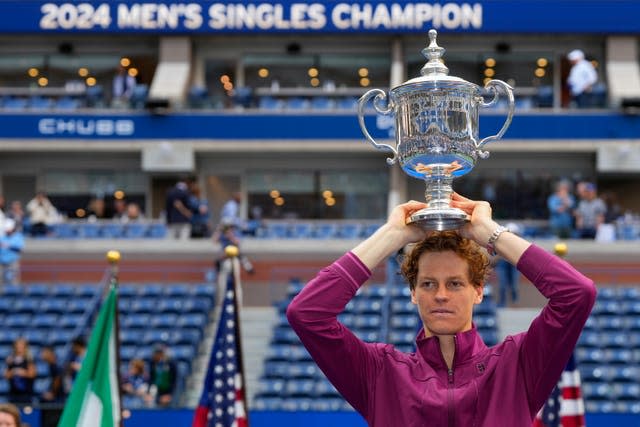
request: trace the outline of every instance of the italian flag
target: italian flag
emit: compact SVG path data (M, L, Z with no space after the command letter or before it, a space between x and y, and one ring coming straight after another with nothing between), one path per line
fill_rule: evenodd
M117 313L117 287L112 283L107 297L103 304L92 332L86 354L79 372L76 378L57 427L113 427L121 425L121 413L120 390L117 362L118 358L116 317Z

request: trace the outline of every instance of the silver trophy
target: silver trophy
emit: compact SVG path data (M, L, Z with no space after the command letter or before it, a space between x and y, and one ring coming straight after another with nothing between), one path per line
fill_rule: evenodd
M460 228L468 219L467 214L459 209L450 207L453 179L466 174L472 170L478 158L487 158L489 153L481 149L487 143L501 138L511 123L514 110L514 100L512 88L501 80L491 80L485 84L485 89L494 95L490 102L485 102L481 87L457 77L448 76L448 68L440 61L445 49L436 44L437 31L431 29L429 33L430 44L421 51L428 61L421 70L421 76L407 81L389 91L389 95L380 89L369 90L360 98L358 114L360 126L368 141L377 149L392 152L394 156L386 160L390 166L398 160L404 172L413 177L426 180L425 194L428 207L412 214L409 223L415 223L428 230L443 230ZM478 131L479 118L478 107L487 107L495 104L499 97L499 88L505 93L508 99L508 116L503 126L497 134L479 140ZM368 132L365 123L365 109L371 97L375 111L384 115L395 114L396 147L376 142Z

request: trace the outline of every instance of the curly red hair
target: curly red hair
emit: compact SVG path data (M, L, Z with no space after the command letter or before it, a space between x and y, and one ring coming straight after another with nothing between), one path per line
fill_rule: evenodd
M461 236L456 231L441 231L431 233L423 240L415 245L409 254L405 256L401 266L401 273L409 284L411 290L415 289L418 272L419 260L422 254L430 252L437 252L452 251L468 262L470 282L477 286L483 285L490 273L490 263L488 255L484 249L480 247L477 243Z

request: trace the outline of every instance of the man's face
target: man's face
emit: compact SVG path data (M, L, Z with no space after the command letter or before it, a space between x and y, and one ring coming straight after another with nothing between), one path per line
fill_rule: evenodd
M427 252L422 254L418 263L418 271L415 288L411 292L411 301L416 304L425 329L425 333L427 337L435 335L451 335L471 329L473 306L482 302L483 286L474 286L469 279L468 262L452 251L444 252Z

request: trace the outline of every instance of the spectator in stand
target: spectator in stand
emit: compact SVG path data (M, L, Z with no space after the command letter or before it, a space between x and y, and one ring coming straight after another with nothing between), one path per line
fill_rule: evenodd
M63 385L62 371L57 360L57 356L53 347L49 346L46 346L41 349L40 358L47 364L48 370L47 375L48 385L46 391L44 391L40 397L40 401L48 403L59 403L63 402L65 397Z
M145 217L144 217L138 204L134 202L129 202L131 203L127 204L125 217L120 222L126 223L130 223L144 221Z
M128 205L125 199L121 198L115 198L113 202L113 215L112 219L117 222L126 222L127 214L127 207Z
M31 225L30 230L31 235L35 237L40 236L44 236L48 234L50 225L55 223L58 214L56 209L43 191L39 191L33 199L28 202L26 209L29 216L29 220Z
M128 372L124 377L122 383L122 388L125 395L140 397L145 404L151 404L151 397L149 393L149 379L146 370L145 362L141 359L132 359L129 364Z
M165 208L166 212L166 219L170 238L181 239L185 240L189 238L191 233L191 219L194 213L189 209L190 203L190 199L189 188L186 180L181 180L167 192Z
M0 224L2 224L3 223L6 216L4 211L5 209L5 200L4 196L0 194ZM2 236L4 232L3 230L0 230L0 236Z
M18 408L14 405L10 403L0 403L0 427L22 427L21 421L20 412Z
M583 51L577 49L570 52L567 56L572 65L567 81L570 91L572 100L576 107L581 108L585 108L590 106L590 93L593 87L597 82L598 76L593 64L585 59L585 55Z
M3 284L17 284L20 280L20 260L24 244L24 237L22 232L17 229L15 220L6 217L2 226L4 234L0 239L0 265L1 275L0 279Z
M499 255L495 255L491 261L494 266L495 264L495 270L498 280L499 296L498 303L498 307L506 307L508 304L508 300L510 296L511 303L518 303L518 290L520 278L520 274L516 266L510 263L503 257ZM510 232L517 235L521 235L521 227L515 223L508 223L506 226Z
M112 107L119 108L127 107L136 85L136 80L134 76L130 75L125 67L119 66L117 69L112 82Z
M569 181L565 180L561 180L556 184L554 193L549 196L547 200L547 205L549 212L549 225L553 234L558 237L563 239L571 237L573 230L573 210L575 207L575 199L571 192L571 185Z
M604 223L606 211L606 205L601 199L597 197L597 189L595 184L591 183L585 183L581 192L582 195L575 213L576 217L576 228L579 238L584 239L594 239L596 235L599 226Z
M242 230L242 222L240 216L240 212L241 192L235 192L232 196L223 206L221 210L220 221L223 224L230 224L236 226L240 230Z
M28 343L25 338L19 338L13 342L13 350L6 360L6 368L4 374L9 383L9 390L8 397L9 401L18 404L30 404L33 399L33 385L36 374L36 368L34 360L29 348Z
M216 268L219 272L221 261L225 259L225 250L227 247L232 245L238 248L239 252L238 257L243 268L250 274L254 274L255 272L253 265L247 256L240 251L240 239L236 233L237 228L232 224L225 224L223 223L218 226L212 237L214 241L217 241L220 245L223 255L222 257L216 260Z
M200 187L194 180L190 186L190 208L192 212L191 223L191 238L202 238L211 236L211 232L209 223L210 217L210 212L207 198L201 197Z
M26 225L25 223L27 219L25 212L23 208L22 202L18 200L15 200L11 202L9 211L6 216L12 219L16 222L16 228L20 231L25 232Z
M157 405L165 407L172 403L177 382L177 368L175 362L170 358L164 345L156 345L153 351L150 366L150 385L149 390L152 397L151 398Z
M71 391L73 384L78 373L79 372L86 353L86 340L82 337L77 337L72 341L71 350L71 355L69 360L65 367L64 378L64 392L68 395Z

